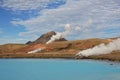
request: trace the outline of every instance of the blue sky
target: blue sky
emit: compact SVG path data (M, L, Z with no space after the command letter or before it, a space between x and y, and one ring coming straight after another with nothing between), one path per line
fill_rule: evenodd
M115 37L120 36L120 1L118 0L34 0L0 0L0 44L11 43L24 43L30 40L34 40L40 36L40 35L49 31L63 32L65 24L70 24L72 29L71 28L71 32L66 38L69 40L79 39L94 38L102 38Z

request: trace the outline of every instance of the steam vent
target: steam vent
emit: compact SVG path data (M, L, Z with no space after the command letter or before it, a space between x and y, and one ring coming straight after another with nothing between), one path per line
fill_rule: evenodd
M53 35L56 35L56 32L52 31L49 32L44 34L39 37L39 38L32 42L33 41L29 41L25 44L37 44L41 43L44 44L50 40ZM60 38L62 39L56 40L57 41L68 41L64 38Z

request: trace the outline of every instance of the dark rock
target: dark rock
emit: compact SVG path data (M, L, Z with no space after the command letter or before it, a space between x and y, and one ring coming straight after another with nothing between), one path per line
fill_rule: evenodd
M112 63L109 65L114 65Z
M32 44L34 42L31 41L26 42L28 43L24 43L27 44Z

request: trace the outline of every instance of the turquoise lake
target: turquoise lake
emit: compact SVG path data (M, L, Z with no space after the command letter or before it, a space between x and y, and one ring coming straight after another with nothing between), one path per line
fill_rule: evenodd
M104 61L86 60L76 60L58 59L0 59L0 80L120 80L120 63L110 62Z

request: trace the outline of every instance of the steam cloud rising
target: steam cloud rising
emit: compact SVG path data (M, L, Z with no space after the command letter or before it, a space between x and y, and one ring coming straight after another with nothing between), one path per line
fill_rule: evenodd
M113 51L120 50L120 38L119 38L115 40L114 40L108 44L106 46L105 44L101 44L92 48L85 50L82 51L77 54L77 55L82 56L80 55L85 56L86 56L86 57L91 55L95 55L106 54L111 53Z
M78 26L78 24L75 28L75 31L79 31L84 32L88 31L90 27L93 23L93 20L91 18L89 19L85 22L84 23L84 24Z
M71 24L66 24L65 27L66 31L61 33L59 32L57 32L55 36L54 34L51 38L46 44L48 44L55 41L56 40L58 40L62 38L65 38L70 31L71 30L70 25Z
M45 49L43 48L39 48L32 51L29 51L28 54L40 52L41 51Z

